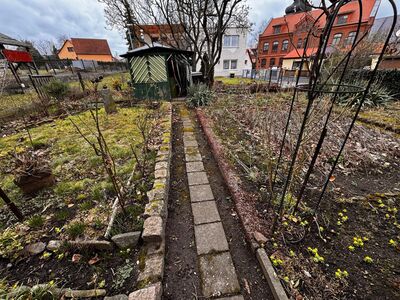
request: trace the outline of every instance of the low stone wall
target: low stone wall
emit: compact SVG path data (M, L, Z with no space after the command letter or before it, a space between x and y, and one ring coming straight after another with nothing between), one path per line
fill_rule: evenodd
M150 300L161 299L162 293L162 281L164 273L165 247L165 233L168 210L168 200L170 177L170 169L172 149L171 137L172 131L172 107L169 102L168 113L168 119L164 121L162 125L165 129L162 144L157 154L155 169L155 179L153 189L148 192L149 201L145 208L145 220L143 228L142 238L144 243L139 264L140 271L137 285L140 289L130 294L128 299L143 300Z

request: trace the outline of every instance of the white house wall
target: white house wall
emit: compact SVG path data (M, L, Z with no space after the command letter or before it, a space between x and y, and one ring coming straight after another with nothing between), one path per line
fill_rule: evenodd
M220 76L227 77L233 72L236 76L241 76L243 69L251 69L251 63L248 56L246 52L247 46L247 38L248 30L240 28L227 28L225 35L239 35L239 42L238 47L223 47L222 49L220 61L216 64L215 69L215 76L220 77ZM223 65L224 60L237 60L237 69L231 69L231 65L228 69L224 69Z

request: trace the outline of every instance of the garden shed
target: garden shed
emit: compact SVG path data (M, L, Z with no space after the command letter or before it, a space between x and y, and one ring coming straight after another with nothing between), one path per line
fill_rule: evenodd
M171 100L173 98L186 96L187 90L191 83L191 69L193 52L184 50L177 49L156 43L151 46L147 45L134 49L121 56L128 59L129 63L135 99Z

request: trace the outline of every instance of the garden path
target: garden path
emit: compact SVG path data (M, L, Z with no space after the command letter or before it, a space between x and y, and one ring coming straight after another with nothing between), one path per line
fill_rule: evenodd
M246 299L272 299L271 293L254 257L245 242L244 234L230 198L225 188L217 166L211 155L207 144L190 112L181 103L174 105L174 127L171 179L171 190L169 202L169 214L167 223L166 238L167 245L164 287L164 299L207 299L212 298L237 300Z

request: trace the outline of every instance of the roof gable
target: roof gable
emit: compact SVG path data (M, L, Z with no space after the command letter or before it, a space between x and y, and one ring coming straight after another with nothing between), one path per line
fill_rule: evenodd
M70 40L74 48L75 53L79 55L80 54L105 55L111 55L111 51L108 44L107 40L103 39L78 38L71 38Z
M304 12L286 15L281 17L273 18L264 31L262 36L268 36L274 34L273 27L281 25L281 33L294 32L297 24L301 24L301 21L305 18L317 20L315 19L320 18L318 22L318 26L321 27L325 26L326 22L326 18L325 15L320 16L323 13L321 9L315 9L308 12ZM347 14L349 15L347 24L357 23L359 19L359 6L358 1L352 1L342 6L338 14ZM363 0L362 3L363 4L362 11L362 22L368 22L373 12L375 6L376 0Z

